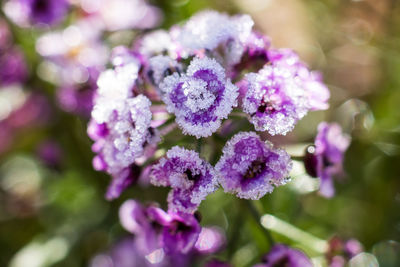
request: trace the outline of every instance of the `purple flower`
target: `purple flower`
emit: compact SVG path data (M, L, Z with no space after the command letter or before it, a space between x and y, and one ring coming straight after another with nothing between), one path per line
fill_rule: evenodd
M160 159L159 163L154 166L150 175L151 179L151 183L157 186L170 186L172 189L168 197L169 209L173 211L189 212L190 213L194 212L207 195L215 191L217 187L217 182L213 167L207 162L199 157L199 153L176 146L168 151L165 158Z
M64 18L67 13L69 6L68 1L64 0L11 0L6 3L4 8L5 12L13 21L13 22L22 27L27 27L30 25L35 25L39 26L48 25L53 25L59 23Z
M312 267L313 265L308 257L304 253L299 250L291 248L281 244L278 244L271 248L268 254L263 257L263 263L255 265L254 267Z
M320 77L313 73L308 71L304 64L300 62L297 55L290 51L286 50L268 50L268 58L271 63L266 65L257 73L250 73L245 76L247 91L243 100L243 110L250 115L250 120L258 131L268 131L271 135L282 134L284 135L293 129L298 120L305 116L309 110L313 110L326 109L328 106L326 102L329 97L329 91L320 81Z
M0 86L23 82L26 78L28 73L27 67L23 53L19 49L15 48L11 48L1 52L0 50Z
M215 167L219 181L225 191L236 194L239 198L254 199L259 199L267 193L271 193L275 186L283 185L287 182L286 178L292 166L289 155L283 149L274 149L271 143L267 142L263 142L257 134L253 132L242 132L235 135L225 146L223 150L223 154Z
M128 200L121 206L120 213L120 220L125 229L136 234L137 238L141 239L143 243L143 247L147 253L161 248L168 254L187 254L192 250L198 238L201 228L196 218L190 214L170 212L167 213L161 209L154 206L146 208L139 203L133 200Z
M297 54L293 51L289 49L268 49L268 58L273 65L285 67L289 69L292 74L299 80L299 84L303 87L304 93L307 97L308 101L307 105L309 110L313 111L318 110L326 110L329 106L328 102L330 95L329 89L326 86L322 81L322 76L319 72L311 71L307 68L306 64L302 62Z
M320 192L324 197L332 197L334 194L334 189L332 177L343 173L343 164L344 154L350 143L350 137L342 132L341 128L338 124L322 122L318 127L318 133L316 137L314 146L308 147L305 159L305 166L308 173L309 174L314 177L318 177L321 179Z
M231 111L233 106L237 105L238 88L232 84L230 80L225 78L225 71L214 59L210 59L206 58L194 58L191 62L185 74L180 75L176 73L165 78L159 87L164 94L163 101L166 103L168 111L175 114L178 125L182 128L184 133L196 136L197 138L209 136L219 128L222 119L226 118Z

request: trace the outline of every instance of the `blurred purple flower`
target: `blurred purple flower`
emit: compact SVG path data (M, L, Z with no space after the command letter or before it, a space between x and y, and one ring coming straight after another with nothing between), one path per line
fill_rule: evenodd
M8 85L16 83L20 83L24 81L27 77L28 71L24 56L22 52L18 48L14 47L3 51L0 50L0 86Z
M299 250L291 248L281 244L279 244L272 247L268 253L264 256L262 261L263 263L255 265L254 267L312 267L313 265L308 257L304 253Z
M331 197L334 195L333 176L343 174L343 164L344 154L350 143L350 137L342 132L341 128L338 124L322 122L318 127L318 133L316 137L314 146L308 147L306 152L305 161L305 166L308 173L309 174L314 177L318 177L321 179L320 192L324 197Z
M360 242L355 239L344 240L340 238L335 236L329 240L329 247L328 251L326 255L327 260L330 267L344 267L349 260L363 251L363 247Z
M68 1L64 0L11 0L5 3L4 9L6 14L13 22L22 27L27 27L31 25L40 27L47 26L51 26L57 24L63 20L66 15L68 11L69 6Z
M43 162L43 163L52 168L56 168L60 166L62 160L63 154L62 150L59 144L56 142L52 140L47 140L41 143L40 143L37 149L37 153L39 157Z
M152 28L160 24L162 17L162 11L158 8L149 4L144 0L111 0L113 1L105 0L80 0L82 9L91 15L99 18L104 25L105 30L111 31Z
M147 254L162 248L165 253L172 255L187 254L192 250L199 236L201 228L196 218L192 214L177 213L169 211L168 213L154 206L144 207L138 202L133 200L128 200L120 207L120 219L121 223L125 229L135 234L137 238L141 240L142 244L142 250Z
M258 135L254 132L242 132L235 135L232 139L227 142L223 150L223 154L215 167L219 181L225 191L235 194L240 198L253 199L259 199L267 193L271 193L275 186L283 185L287 182L286 178L291 170L292 164L289 156L283 149L274 149L271 143L262 141Z
M222 119L226 118L231 111L233 106L237 105L238 88L232 84L230 80L225 78L225 69L213 59L207 58L194 58L191 62L185 74L180 75L176 72L164 79L160 86L160 88L163 93L163 101L166 103L168 111L176 115L176 121L185 134L193 135L197 138L209 136L219 128Z
M207 195L215 191L217 187L217 180L215 176L214 169L209 163L199 157L199 153L176 146L167 151L166 158L162 158L158 164L154 165L150 175L151 183L157 186L168 186L173 187L168 196L169 210L192 213L196 211L202 200L206 198Z

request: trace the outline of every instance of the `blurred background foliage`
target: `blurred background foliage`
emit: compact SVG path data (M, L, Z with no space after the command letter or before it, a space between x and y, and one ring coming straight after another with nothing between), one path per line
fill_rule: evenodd
M294 142L307 143L312 141L320 120L338 121L354 139L346 155L346 178L336 184L337 194L333 199L324 199L317 194L313 185L303 186L308 180L300 181L302 173L294 177L291 183L276 190L255 203L260 214L268 213L323 240L327 240L333 236L358 239L367 251L377 257L380 266L399 266L400 238L400 2L395 0L223 0L152 0L152 4L159 6L164 12L163 28L167 28L203 9L214 9L234 14L239 12L251 14L256 23L256 28L271 37L274 47L289 47L295 49L312 68L321 70L332 94L330 111L311 113L297 125L296 130L287 137L273 140L288 148ZM20 266L24 262L30 262L34 266L86 266L93 255L102 251L126 234L118 221L118 208L124 199L135 198L145 201L157 201L164 206L167 189L134 187L128 190L117 201L107 202L103 196L110 178L92 169L91 143L86 134L86 119L62 112L54 104L54 87L38 78L36 74L39 58L35 51L35 41L40 32L32 29L23 30L13 26L14 41L21 46L28 60L30 69L29 90L45 92L52 107L53 118L47 125L33 125L16 133L13 143L0 156L0 266ZM259 261L262 254L268 251L269 245L261 229L252 218L245 203L219 190L201 204L202 225L217 225L225 231L227 238L226 248L216 256L221 259L230 261L236 266L248 266ZM62 160L58 166L47 166L38 158L38 144L49 139L56 141L61 146ZM288 232L286 236L273 231L274 239L303 249L312 257L320 256L301 241L293 240ZM118 42L110 35L104 40L114 47ZM173 142L179 142L183 136L176 136ZM72 12L68 21L75 19Z

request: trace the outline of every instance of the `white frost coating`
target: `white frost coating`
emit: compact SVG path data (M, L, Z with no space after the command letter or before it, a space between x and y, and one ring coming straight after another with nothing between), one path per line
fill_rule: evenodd
M194 58L187 69L187 74L182 74L181 76L176 73L165 78L160 85L160 89L164 94L162 99L167 106L167 111L176 114L176 121L182 129L184 134L188 134L196 136L197 138L209 136L219 128L221 124L221 120L227 118L233 107L237 106L238 88L231 83L230 79L226 79L225 72L222 66L215 61L215 59L204 58ZM224 87L220 101L210 115L214 118L210 121L202 122L195 121L193 117L201 112L206 112L215 104L216 94L209 89L218 85L220 82ZM194 78L195 73L202 70L208 71L216 75L218 80L207 82L199 78ZM181 107L171 101L176 95L175 89L179 86L183 88Z
M159 84L164 78L164 72L169 68L178 69L182 69L181 64L180 64L175 60L168 56L159 55L154 57L150 58L149 62L149 66L152 71L153 69L153 76L155 84Z
M141 41L139 48L140 53L147 56L151 56L165 52L167 52L172 58L176 58L176 53L177 45L172 39L170 33L164 30L157 30L149 33L144 36Z
M150 108L151 102L145 95L139 95L134 98L130 98L120 102L120 105L113 112L117 118L113 118L113 120L107 121L108 128L110 129L110 133L107 137L110 141L105 143L103 150L104 159L108 166L108 172L113 173L118 171L132 164L136 158L140 157L143 153L143 146L146 141L149 142L151 137L147 131L150 126L152 115Z
M215 11L205 11L197 14L190 19L183 27L177 39L184 45L182 46L192 49L200 49L204 48L212 50L218 46L218 45L231 39L237 39L242 42L250 35L251 29L254 23L249 15L241 15L230 17L227 14L219 13Z
M112 112L120 107L124 101L133 95L132 89L138 76L139 67L136 61L118 68L117 70L107 70L101 73L96 84L98 85L97 94L94 101L94 106L92 112L92 116L95 121L100 124L108 121Z

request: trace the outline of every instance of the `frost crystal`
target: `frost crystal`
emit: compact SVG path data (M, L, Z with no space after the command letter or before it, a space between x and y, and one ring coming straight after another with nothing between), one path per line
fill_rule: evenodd
M226 118L231 111L233 106L237 105L238 88L232 84L230 80L226 79L224 69L214 59L204 58L196 58L191 61L186 73L180 76L177 72L165 78L160 85L160 89L164 93L163 100L166 103L168 111L175 114L178 125L182 128L184 133L196 136L197 138L209 136L219 128L222 119Z
M271 193L275 186L279 186L286 183L286 176L288 175L292 165L289 155L283 149L274 149L271 144L267 142L263 142L257 134L253 132L242 132L235 135L225 146L223 150L223 154L219 161L215 167L219 182L226 192L235 193L239 198L254 199L258 199L262 197L267 193Z

